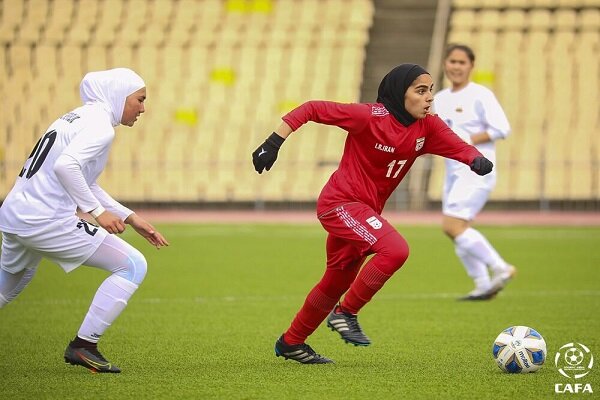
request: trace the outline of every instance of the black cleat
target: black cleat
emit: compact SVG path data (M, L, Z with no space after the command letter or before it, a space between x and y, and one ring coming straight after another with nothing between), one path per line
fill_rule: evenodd
M358 346L367 346L371 344L370 340L364 333L357 320L357 316L353 314L343 312L338 304L334 309L327 317L327 326L333 331L337 331L345 342Z
M284 357L286 360L291 359L304 364L320 364L333 363L334 361L318 354L307 344L288 345L284 340L283 335L275 342L275 353L277 357Z
M92 373L119 373L122 371L110 362L106 360L98 350L93 348L73 347L69 344L66 349L64 356L65 362L74 365L79 365L89 369Z

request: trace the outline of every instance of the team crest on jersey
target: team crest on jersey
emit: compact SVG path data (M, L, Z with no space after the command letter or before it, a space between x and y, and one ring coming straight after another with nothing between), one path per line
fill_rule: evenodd
M422 149L424 145L425 139L425 137L420 137L422 138L417 138L416 141L415 151L418 151Z
M367 223L375 229L377 230L381 228L383 225L381 221L376 218L378 217L372 216L366 220Z

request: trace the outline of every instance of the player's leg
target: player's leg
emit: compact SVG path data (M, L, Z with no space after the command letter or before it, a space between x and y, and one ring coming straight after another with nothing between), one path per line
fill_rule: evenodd
M67 273L83 264L104 269L112 273L100 286L94 298L78 334L65 351L65 360L70 363L84 366L96 372L120 372L120 370L105 359L97 350L97 341L121 312L145 275L146 271L146 262L143 256L135 249L117 236L110 235L103 229L73 216L63 220L51 222L42 230L24 239L29 247L34 248L41 256L59 264Z
M330 218L334 221L325 221L324 225L329 232L333 231L357 249L363 257L369 254L376 253L364 266L352 283L341 304L331 312L327 319L329 327L338 332L344 341L356 345L365 346L370 344L370 340L364 333L357 319L357 313L374 295L394 273L398 269L403 265L408 256L408 246L406 242L391 224L369 207L359 203L353 203L337 209L335 217ZM335 224L335 218L339 219L343 224Z
M29 249L19 242L17 236L13 234L3 234L2 246L2 250L0 254L0 308L1 308L16 298L29 283L35 274L42 257L34 251Z
M474 281L474 289L468 294L460 299L469 300L482 300L492 298L488 294L491 288L491 280L487 265L479 258L473 255L466 249L458 244L454 239L470 228L470 222L464 219L447 215L443 216L442 226L444 233L453 240L455 252L466 271L468 276Z
M65 358L68 362L99 370L103 372L119 372L118 368L107 361L97 350L97 344L102 335L112 324L125 308L129 300L143 280L146 274L147 266L145 258L139 251L117 236L107 235L102 243L84 264L111 272L111 275L104 280L97 291L75 338L69 345L65 353Z
M356 277L364 258L355 248L342 239L329 234L327 240L327 267L323 276L317 284L309 293L302 307L294 319L290 327L284 334L285 341L290 344L304 343L307 337L312 334L338 302L340 298L348 289Z
M340 305L333 310L328 317L328 326L339 333L345 342L359 346L367 346L372 343L363 331L357 319L357 314L383 286L388 279L403 265L408 256L408 246L400 234L394 231L378 239L371 249L376 253L364 266L351 286Z
M470 176L453 180L445 189L443 201L443 212L444 216L442 226L445 233L454 241L455 251L461 260L468 274L474 279L475 291L488 293L482 297L490 298L502 288L514 274L515 269L506 262L484 236L477 230L472 227L471 223L484 206L489 196L491 188L485 186L479 181L474 181ZM494 275L488 282L485 276L489 276L488 272L483 270L482 264L491 269ZM473 259L479 262L468 262ZM488 291L484 292L487 285Z
M364 260L359 250L342 239L329 234L326 242L327 256L327 268L322 278L309 293L303 305L295 317L287 331L282 335L276 344L275 349L277 355L292 359L304 363L325 363L332 361L317 354L308 346L304 343L308 336L313 333L338 302L343 293L345 293L351 284Z
M469 227L453 239L458 250L464 252L488 266L492 272L492 276L490 282L490 293L496 293L505 287L505 286L516 273L515 267L507 263L499 254L496 250L482 234L476 229Z
M348 292L344 297L341 307L344 311L356 315L372 298L383 286L388 279L399 269L403 266L409 255L409 248L407 242L395 229L379 239L372 245L371 249L375 254L364 266L351 286Z

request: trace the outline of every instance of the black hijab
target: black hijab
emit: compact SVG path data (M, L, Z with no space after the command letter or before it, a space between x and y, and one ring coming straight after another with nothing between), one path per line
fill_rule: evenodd
M417 120L405 109L405 102L404 98L407 90L415 79L422 74L430 74L418 64L401 64L393 69L384 77L379 86L377 102L384 104L387 110L404 126L408 126Z

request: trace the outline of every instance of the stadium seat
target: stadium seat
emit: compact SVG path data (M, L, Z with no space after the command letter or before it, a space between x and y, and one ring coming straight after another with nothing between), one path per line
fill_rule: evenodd
M114 66L108 63L107 56L107 49L105 46L97 45L90 45L85 48L85 53L83 57L86 63L85 70L88 71L92 71L103 70Z
M43 44L56 45L62 44L65 37L67 28L71 21L71 17L73 13L74 3L72 0L54 0L52 3L42 36Z
M476 26L476 12L471 9L465 9L463 10L459 9L452 13L450 20L450 25L453 31L456 30L469 30Z
M39 129L61 113L80 104L78 85L83 74L91 70L124 66L133 68L145 79L148 90L147 113L118 144L123 151L122 160L112 159L105 172L111 195L130 201L187 201L202 198L218 201L259 199L265 201L290 199L314 200L339 159L345 136L334 128L310 124L296 140L296 149L286 151L287 163L283 156L276 173L257 176L247 156L267 134L276 127L285 112L311 98L326 98L342 101L358 101L365 50L374 10L372 0L245 1L229 7L225 1L202 0L154 1L132 0L11 0L3 3L0 27L0 42L5 45L7 57L0 65L0 93L16 93L1 110L1 132L31 132L1 149L3 156L21 160L23 152L30 151L32 135L39 135ZM35 117L24 121L19 118L28 104L36 108ZM192 159L191 165L204 165L197 174L188 174L186 160ZM302 165L302 179L291 182L290 177L299 174L295 165ZM244 177L244 185L233 185L240 176ZM42 92L27 103L37 87ZM165 174L165 166L172 166L173 173ZM222 139L224 146L215 146Z
M84 3L80 2L74 9L74 15L73 19L69 21L67 28L67 32L63 44L83 46L91 41L93 25L89 22L98 19L99 13L99 2L96 0L89 0Z
M108 10L106 4L100 12L101 16L91 39L91 43L94 45L103 46L107 47L113 45L116 41L117 35L120 25L120 8Z
M2 13L0 21L0 43L7 44L13 43L16 37L17 29L23 22L25 2L22 0L17 0L12 2L10 7L7 7L5 2L2 8Z
M25 13L22 24L20 24L17 39L16 38L17 43L28 44L34 44L38 42L43 28L46 22L48 11L48 0L39 0L27 2L25 9Z

